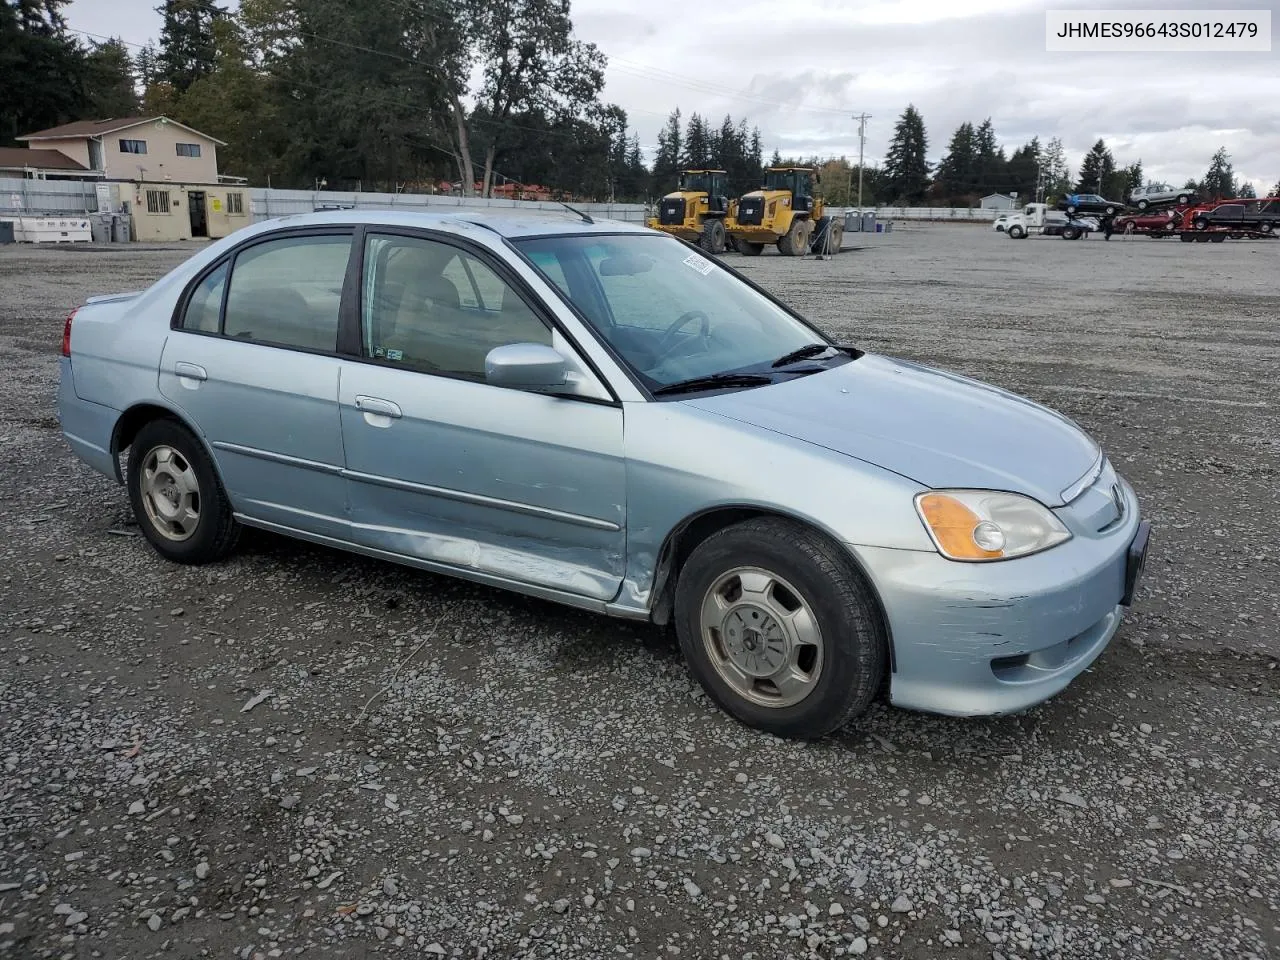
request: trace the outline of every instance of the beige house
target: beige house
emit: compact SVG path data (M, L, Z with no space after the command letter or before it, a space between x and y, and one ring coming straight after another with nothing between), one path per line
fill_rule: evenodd
M168 118L162 116L122 118L93 121L79 121L21 136L17 139L42 150L56 150L105 179L163 181L186 183L217 183L219 179L216 153L217 147L225 143Z
M47 169L57 157L65 158L67 170L79 169L83 179L100 178L99 203L114 209L126 208L131 215L134 238L140 241L167 241L222 237L252 222L248 192L242 178L220 176L217 165L217 148L226 143L164 116L153 116L74 122L16 138L29 144L31 150L11 150L11 154L39 155ZM11 165L27 158L9 157Z

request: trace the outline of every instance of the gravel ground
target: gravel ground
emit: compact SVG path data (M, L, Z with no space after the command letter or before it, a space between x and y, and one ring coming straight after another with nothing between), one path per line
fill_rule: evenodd
M654 957L1259 958L1280 956L1280 710L1276 382L1279 243L1182 244L1135 239L1012 242L982 228L936 226L847 239L847 252L831 261L733 257L733 262L831 330L870 348L974 374L1060 408L1095 434L1136 487L1157 532L1140 602L1101 661L1056 700L1017 717L957 721L877 707L845 732L816 744L787 743L736 725L699 694L665 633L264 535L247 535L231 562L193 570L163 563L136 533L123 492L72 459L58 432L54 403L61 318L86 295L143 286L189 254L193 247L0 249L0 763L0 955L24 957Z

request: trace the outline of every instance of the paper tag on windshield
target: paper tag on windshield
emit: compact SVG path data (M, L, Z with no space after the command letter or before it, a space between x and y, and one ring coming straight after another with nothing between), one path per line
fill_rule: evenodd
M696 253L692 253L690 256L683 260L683 263L703 275L707 275L714 269L714 265L705 258Z

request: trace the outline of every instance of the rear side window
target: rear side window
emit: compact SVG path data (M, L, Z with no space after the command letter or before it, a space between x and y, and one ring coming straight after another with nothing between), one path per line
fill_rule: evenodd
M224 335L273 345L328 352L336 350L341 295L352 241L348 235L289 237L257 244L237 253L232 266L223 325Z
M223 263L200 282L190 296L183 318L182 325L183 329L206 333L218 333L220 328L220 317L223 295L229 264Z

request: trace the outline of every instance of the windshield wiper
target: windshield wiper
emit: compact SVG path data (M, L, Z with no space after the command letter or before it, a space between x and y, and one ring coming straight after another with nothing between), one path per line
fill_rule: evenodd
M774 380L768 375L756 373L719 373L692 378L655 388L651 392L654 396L675 394L724 387L747 387L771 384Z
M781 367L800 360L811 358L830 350L838 350L839 348L832 344L824 343L810 343L784 355L772 363L773 368Z

